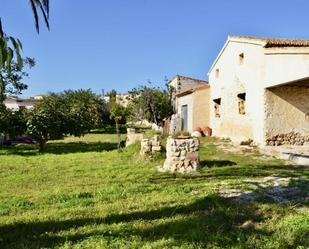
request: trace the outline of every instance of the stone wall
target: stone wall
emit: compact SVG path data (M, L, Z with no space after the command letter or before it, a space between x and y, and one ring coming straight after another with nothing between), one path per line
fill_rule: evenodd
M141 144L141 152L140 150L141 155L150 155L159 152L161 152L160 137L157 135L156 134L153 138L149 139L142 139Z
M166 152L166 159L164 164L162 168L165 171L177 172L184 173L195 172L199 170L199 140L196 138L174 138L170 137L167 139Z
M309 135L305 136L301 135L300 133L290 132L291 133L284 134L280 134L266 138L266 145L272 146L287 145L302 145L309 144Z
M303 145L306 141L309 135L309 121L308 117L309 111L309 82L303 82L304 86L290 85L286 85L266 90L265 93L265 139L267 145L279 145L283 144L298 145Z

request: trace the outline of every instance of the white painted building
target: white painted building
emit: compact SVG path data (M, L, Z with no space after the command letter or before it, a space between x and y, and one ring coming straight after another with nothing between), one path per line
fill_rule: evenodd
M11 96L8 96L4 101L4 105L8 108L12 110L17 111L21 109L29 109L33 108L36 103L42 99L38 98L34 98L24 99Z
M291 133L296 133L304 140L309 139L309 40L262 38L252 37L230 36L212 66L208 74L211 91L210 117L213 134L220 137L228 137L235 141L253 140L258 144L263 145L274 137L287 136Z

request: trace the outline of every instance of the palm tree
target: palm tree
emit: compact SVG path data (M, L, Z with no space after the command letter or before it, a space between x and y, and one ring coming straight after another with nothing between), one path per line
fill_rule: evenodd
M35 22L35 26L38 33L39 33L39 17L38 10L41 11L45 21L45 23L48 29L49 29L49 0L30 0L30 3L34 17ZM2 28L1 17L0 20L0 37L3 37L4 35L3 29Z
M19 63L21 66L22 62L19 51L22 49L22 45L20 41L17 39L13 37L6 35L4 31L3 31L1 19L0 17L0 69L4 67L6 65L10 66L10 65L15 53L15 55ZM29 0L32 10L34 17L36 30L39 34L39 13L40 11L43 16L47 27L49 30L49 0Z
M20 54L20 50L22 49L22 45L19 39L9 36L3 31L1 19L0 17L0 69L6 69L10 71L11 66L13 59L13 57L16 58L17 66L22 69L23 64L23 60ZM34 17L36 30L39 34L39 11L43 16L47 27L49 30L49 0L29 0L32 10ZM0 103L2 103L1 99L4 95L5 90L4 87L4 83L2 75L0 73Z
M46 25L49 30L49 0L30 0L30 2L32 9L35 21L35 26L38 33L39 33L39 19L38 10L40 10L44 18L45 22Z

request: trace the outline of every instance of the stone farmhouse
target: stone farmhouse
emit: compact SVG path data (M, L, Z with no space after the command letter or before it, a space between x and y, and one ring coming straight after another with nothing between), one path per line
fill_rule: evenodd
M208 108L209 116L208 122L213 131L214 136L229 138L236 142L253 140L257 145L279 145L284 144L299 145L308 144L309 140L309 40L273 38L266 38L235 36L229 36L225 44L208 72L210 89L205 87L202 94L205 99L204 108ZM192 105L192 110L188 103L192 102L191 97L202 91L185 89L176 94L176 112L181 114L182 119L188 120L188 125L184 128L190 131L197 124L191 121L200 118L203 108ZM187 119L185 111L179 111L184 105L188 105Z
M282 39L230 36L210 69L208 75L211 88L211 125L214 136L227 137L239 141L250 139L261 145L296 144L300 145L308 141L309 129L309 40Z
M203 85L208 84L208 82L203 80L196 79L189 77L178 75L177 75L167 83L170 89L171 88L173 94L172 96L172 100L174 111L176 114L178 111L179 104L177 103L178 99L176 95L176 94L181 93L190 89Z

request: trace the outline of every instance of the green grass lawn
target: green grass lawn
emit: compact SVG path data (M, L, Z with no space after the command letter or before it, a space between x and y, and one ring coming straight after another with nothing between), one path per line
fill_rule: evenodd
M282 205L266 198L261 198L251 202L236 202L219 194L221 190L235 189L252 190L253 185L248 183L258 181L269 176L292 177L288 186L298 185L304 192L308 191L309 169L286 164L279 160L264 159L257 154L243 155L228 154L216 148L215 139L202 138L200 159L203 167L200 174L180 175L156 172L156 166L164 162L164 154L151 160L144 159L139 156L139 144L133 145L120 152L117 150L116 135L100 134L89 134L81 139L68 138L63 141L53 141L48 144L44 153L39 154L36 148L31 146L18 146L14 148L4 148L0 150L0 248L165 248L309 248L309 200L301 200L294 199Z

